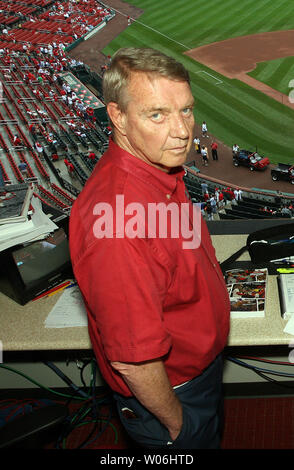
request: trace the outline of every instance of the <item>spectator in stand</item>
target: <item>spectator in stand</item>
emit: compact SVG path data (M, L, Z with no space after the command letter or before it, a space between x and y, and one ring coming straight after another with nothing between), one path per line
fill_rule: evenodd
M227 187L225 191L224 189L224 198L226 202L228 201L232 202L235 198L235 197L234 193L232 189L233 188Z
M52 161L55 162L53 161L58 161L59 159L59 157L57 153L53 153L51 156Z
M35 148L37 152L41 155L43 153L43 149L44 150L42 145L37 141L36 143L35 141Z
M292 217L292 213L288 206L286 205L284 205L281 211L281 214L289 217Z
M218 153L217 148L218 150L218 144L215 142L214 141L211 145L212 156L213 160L218 160Z
M15 134L14 137L13 142L14 146L18 146L22 145L22 144L21 140L17 134Z
M204 180L201 184L202 194L204 195L208 190L208 186L206 182Z
M94 109L92 107L88 107L86 110L86 111L88 115L88 119L91 120L94 114Z
M93 161L94 159L95 161L96 155L94 152L90 152L88 156L89 159Z
M27 75L29 83L33 82L31 81L36 81L36 79L35 75L29 72L28 73Z
M280 208L282 205L282 201L283 203L282 198L283 196L281 191L279 190L277 190L275 198L275 202Z
M221 210L224 206L224 195L222 191L219 191L218 196L218 206Z
M210 196L208 191L207 190L204 194L204 199L205 203L209 200Z
M112 133L112 128L110 126L106 126L108 127L103 128L103 132L108 136L110 136Z
M217 204L215 196L213 195L210 199L209 201L212 209L212 214L213 214L217 213Z
M34 123L33 123L29 125L29 131L32 135L33 134L36 132L36 127Z
M18 166L19 169L21 173L24 177L27 177L28 175L28 171L27 164L25 162L21 162Z
M241 201L242 199L242 190L241 190L238 188L237 187L234 191L235 200L237 201Z
M206 204L205 211L207 215L208 221L213 220L213 212L210 201L207 201Z
M74 166L70 161L67 166L68 172L70 176L74 176L74 172L75 170Z

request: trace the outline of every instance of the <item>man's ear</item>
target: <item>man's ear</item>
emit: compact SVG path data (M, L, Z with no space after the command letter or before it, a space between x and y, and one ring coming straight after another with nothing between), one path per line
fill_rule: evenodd
M107 106L107 111L110 119L114 126L120 133L124 135L125 133L125 114L122 112L117 103L113 102L109 102Z

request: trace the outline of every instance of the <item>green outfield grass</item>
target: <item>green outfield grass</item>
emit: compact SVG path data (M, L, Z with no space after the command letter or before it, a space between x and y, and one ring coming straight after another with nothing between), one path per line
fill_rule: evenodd
M287 57L266 62L262 62L257 65L256 69L248 74L258 80L287 95L288 96L290 91L294 89L294 57Z
M106 47L103 52L107 55L112 55L118 48L127 46L144 47L154 47L182 62L190 72L193 94L196 100L195 118L198 123L206 121L210 132L229 146L237 143L242 147L254 150L257 146L260 153L269 156L272 163L294 161L294 111L271 98L237 80L231 80L200 64L183 54L187 50L203 45L242 35L255 34L261 32L294 29L294 2L287 0L212 0L180 0L176 1L160 0L132 0L130 3L144 10L144 14ZM283 59L278 66L268 70L266 80L283 83L283 90L289 77L285 78L286 63L288 59ZM267 67L261 63L255 72L255 78L260 79L262 73ZM287 69L287 74L291 74L291 68ZM291 57L292 68L294 61Z

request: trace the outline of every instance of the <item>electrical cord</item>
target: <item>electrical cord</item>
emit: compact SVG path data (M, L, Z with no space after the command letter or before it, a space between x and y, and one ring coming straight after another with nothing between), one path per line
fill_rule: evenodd
M88 365L92 363L92 360L87 360L87 362L86 360L81 368L80 366L80 379L85 389L86 387L87 389L87 386L84 379L84 373L85 369Z
M226 359L237 364L254 371L258 371L273 375L281 376L286 377L293 377L294 379L294 372L293 374L285 372L281 372L267 369L262 368L252 365L249 364L236 358L237 357L227 356Z
M45 366L46 365L54 371L69 387L73 388L74 391L78 393L83 397L86 399L88 399L88 395L84 392L69 379L56 365L49 361L44 361Z
M32 383L37 386L56 395L67 398L74 399L82 401L86 399L79 396L75 396L62 393L45 386L41 384L32 378L28 376L22 372L15 369L9 366L2 364L0 364L0 368L2 368L8 370L17 374L25 378Z
M78 410L73 413L64 420L63 426L55 444L55 448L62 449L66 449L66 443L71 433L76 429L87 424L94 423L86 438L75 448L84 448L90 445L98 439L109 426L114 430L115 436L115 444L118 440L118 434L115 426L111 423L112 413L112 402L107 391L101 397L97 398L96 393L96 384L97 366L96 361L93 359L82 366L82 375L85 367L91 363L91 379L88 388L83 378L83 384L88 393L82 390L76 385L54 364L50 362L44 362L45 365L50 367L74 392L71 394L62 393L45 386L22 372L4 364L0 364L0 368L4 369L22 376L35 385L53 394L66 399L68 404L73 400L77 401ZM109 411L108 416L102 416L102 406L106 405ZM100 424L100 429L97 428Z
M264 379L281 387L286 387L284 388L293 389L294 387L294 383L293 386L292 386L281 381L278 381L270 377L268 377L263 373L259 371L256 371L257 375L258 375Z
M264 358L257 357L251 356L242 355L234 356L234 357L238 357L240 359L245 359L268 363L273 364L290 366L294 366L294 363L285 361L280 361L272 360Z

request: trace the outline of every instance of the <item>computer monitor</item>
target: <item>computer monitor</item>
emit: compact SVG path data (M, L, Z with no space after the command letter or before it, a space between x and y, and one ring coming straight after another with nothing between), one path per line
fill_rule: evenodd
M70 258L66 222L64 219L62 225L45 239L22 245L15 246L0 253L0 291L17 302L23 305L37 296L60 284L63 280L73 278L73 275Z

